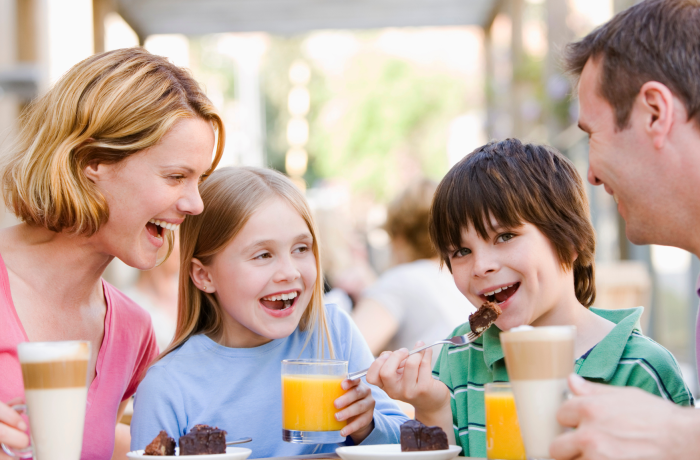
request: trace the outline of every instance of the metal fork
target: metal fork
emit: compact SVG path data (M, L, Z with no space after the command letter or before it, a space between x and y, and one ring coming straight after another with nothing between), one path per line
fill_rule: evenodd
M472 342L477 339L480 335L473 332L468 333L470 334L459 336L454 336L454 337L438 341L434 343L427 345L421 347L413 350L409 354L409 356L424 350L431 347L442 344L461 345L467 344ZM347 379L351 380L355 380L365 376L370 368L352 373L348 375Z

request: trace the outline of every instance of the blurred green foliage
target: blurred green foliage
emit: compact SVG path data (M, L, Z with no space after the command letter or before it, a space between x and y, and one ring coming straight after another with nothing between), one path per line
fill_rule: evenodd
M305 179L309 185L322 178L340 178L348 182L355 192L367 193L380 201L386 201L405 185L406 178L417 168L424 175L438 179L448 170L446 146L450 121L464 112L469 106L466 96L467 82L460 76L386 55L375 51L362 51L352 57L341 74L328 74L304 57L302 51L303 37L284 38L273 37L266 54L262 69L267 131L266 150L269 166L284 171L284 155L287 149L286 128L289 117L287 110L287 95L292 86L288 79L288 70L295 59L303 59L312 67L312 77L308 87L311 98L311 109L307 117L310 127L310 138L307 146L310 162ZM372 40L372 33L359 33L364 40Z

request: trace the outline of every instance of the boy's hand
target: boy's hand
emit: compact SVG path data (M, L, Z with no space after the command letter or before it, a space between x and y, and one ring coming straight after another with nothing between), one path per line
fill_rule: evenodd
M424 351L410 356L408 349L401 349L394 352L383 352L372 364L366 376L368 382L381 388L392 398L412 404L418 413L428 415L440 412L446 405L449 409L450 399L449 391L443 383L433 378L431 360L433 351L429 348ZM416 347L422 346L424 342L417 342Z
M336 399L334 403L336 409L343 409L336 413L336 419L340 421L347 420L347 424L341 431L341 436L351 436L355 444L359 444L370 434L374 427L373 418L373 413L375 405L375 401L369 388L363 384L361 379L355 380L349 380L345 379L341 384L346 393L342 396Z

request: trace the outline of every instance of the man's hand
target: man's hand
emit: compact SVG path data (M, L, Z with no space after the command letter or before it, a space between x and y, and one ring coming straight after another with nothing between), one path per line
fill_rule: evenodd
M682 408L637 388L624 388L590 383L575 374L569 377L569 385L574 397L563 404L557 415L558 422L566 427L577 428L561 435L550 445L550 455L557 460L578 460L635 459L640 460L685 459L700 458L700 413L691 408Z

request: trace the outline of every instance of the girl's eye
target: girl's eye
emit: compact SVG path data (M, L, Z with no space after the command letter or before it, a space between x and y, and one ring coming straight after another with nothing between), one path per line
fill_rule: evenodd
M453 253L453 258L456 258L463 257L471 253L471 250L467 248L461 248L459 249Z
M185 180L185 176L181 175L172 175L168 177L169 179L174 180L179 182L183 182Z
M303 253L309 251L309 247L307 246L301 246L294 249L294 252Z
M255 256L254 259L267 259L272 257L272 256L269 252L265 252Z
M505 233L503 234L498 236L498 237L496 240L497 243L502 243L510 240L516 236L512 233Z

